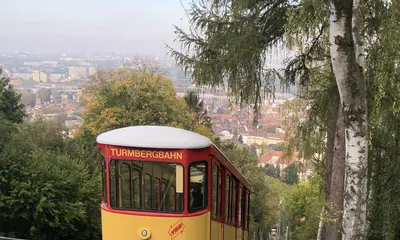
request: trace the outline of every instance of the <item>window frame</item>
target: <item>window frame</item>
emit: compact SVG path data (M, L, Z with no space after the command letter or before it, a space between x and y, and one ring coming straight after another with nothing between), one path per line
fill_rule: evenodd
M144 209L144 187L142 183L144 181L145 173L151 176L152 187L151 188L151 192L152 198L155 193L154 190L154 183L158 183L158 194L157 199L156 206L160 204L161 199L161 185L163 178L156 177L147 172L144 172L141 166L146 162L151 163L176 164L181 166L183 170L183 175L182 177L183 185L185 185L185 164L181 162L166 162L162 161L140 160L125 159L115 158L111 158L108 164L109 167L114 166L115 172L115 190L112 191L111 186L111 181L112 177L111 170L109 171L110 187L109 196L110 194L110 201L109 208L120 211L139 212L145 212L159 214L182 214L185 208L184 199L183 197L182 202L182 208L178 211L175 210L171 211L166 210L162 211L157 209L161 206L156 207L158 208L148 209ZM118 207L120 199L119 198L119 190L120 186L119 179L119 168L118 170L119 161L124 162L131 162L131 167L130 174L132 175L134 170L139 171L139 180L140 208L134 208L133 203L131 204L133 208L123 208ZM112 201L111 196L113 191L115 195L115 202L113 206L111 203ZM133 188L132 186L130 190L132 197L131 201L134 201L133 196ZM133 181L131 180L131 184L133 187Z
M193 213L201 211L208 208L209 203L208 199L208 195L209 187L208 188L209 182L208 178L209 172L209 170L208 165L209 167L208 161L204 160L198 160L200 161L195 161L190 163L187 168L187 173L188 179L187 177L188 187L188 195L187 199L188 199L187 205L187 209L188 213ZM191 194L190 179L191 175L190 174L190 170L193 165L197 165L202 163L204 163L205 167L205 176L204 178L206 182L204 183L203 184L205 189L204 190L204 194L203 198L205 199L205 203L203 207L194 209L191 209L190 205L191 201Z

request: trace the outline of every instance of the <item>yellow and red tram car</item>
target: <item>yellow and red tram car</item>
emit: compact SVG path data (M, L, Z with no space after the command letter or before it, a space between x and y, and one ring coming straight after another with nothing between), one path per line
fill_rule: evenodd
M171 127L157 126L136 126L117 129L103 133L96 138L102 155L102 201L101 206L103 240L132 240L136 239L173 240L248 240L248 228L250 192L251 187L249 183L208 138L193 132Z

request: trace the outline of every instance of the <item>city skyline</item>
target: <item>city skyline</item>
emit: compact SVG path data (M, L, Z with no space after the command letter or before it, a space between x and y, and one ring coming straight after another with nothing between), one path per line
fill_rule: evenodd
M164 58L168 52L165 43L179 48L179 44L173 42L175 38L173 25L177 25L184 29L188 29L188 20L184 10L179 0L155 0L149 1L131 0L117 0L112 2L104 0L88 0L84 1L72 0L68 1L40 0L34 1L22 0L8 1L0 0L2 7L0 11L0 43L3 52L12 52L16 51L31 52L53 53L64 52L72 54L98 52L111 52L128 54L157 56ZM183 0L182 4L188 5L188 0Z

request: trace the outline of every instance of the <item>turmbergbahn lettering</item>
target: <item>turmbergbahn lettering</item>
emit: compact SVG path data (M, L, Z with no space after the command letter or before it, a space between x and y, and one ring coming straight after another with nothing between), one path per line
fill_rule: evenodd
M112 156L121 157L131 157L144 158L163 159L167 159L182 160L182 152L167 152L163 151L145 150L124 149L121 149L111 148L111 154Z

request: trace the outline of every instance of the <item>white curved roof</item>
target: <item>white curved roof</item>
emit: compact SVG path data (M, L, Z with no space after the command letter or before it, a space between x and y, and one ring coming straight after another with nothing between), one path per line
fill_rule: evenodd
M96 139L98 143L118 146L131 147L151 148L168 149L198 149L208 147L214 144L206 137L196 133L182 129L164 126L133 126L113 130L100 134Z

